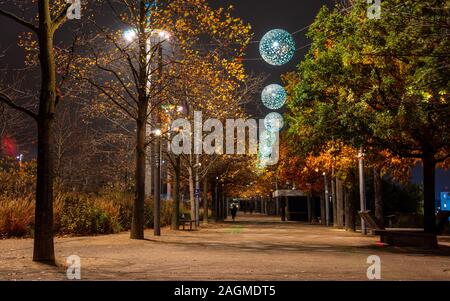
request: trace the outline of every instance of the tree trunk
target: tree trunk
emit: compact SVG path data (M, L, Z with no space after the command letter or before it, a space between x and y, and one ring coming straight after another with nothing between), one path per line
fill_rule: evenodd
M344 188L343 190L345 206L345 230L348 231L356 231L355 207L355 196L354 189L350 189Z
M375 216L380 222L384 227L383 201L382 196L382 179L381 174L379 169L375 168L373 169L374 189L374 200L375 212Z
M38 144L37 167L36 201L35 214L35 223L34 246L33 261L42 262L53 264L55 259L54 254L53 229L53 187L51 151L50 147L51 143L51 130L52 120L48 118L40 118L38 126Z
M423 175L424 197L424 228L425 232L435 234L436 232L435 194L435 175L436 163L433 155L427 155L422 159L423 167Z
M181 164L181 160L180 156L176 156L175 160L174 175L175 175L174 182L174 190L172 210L171 229L174 230L178 230L179 228L180 205L180 182Z
M39 32L38 36L39 48L39 57L41 69L41 84L39 108L38 121L38 143L37 166L36 195L34 241L33 261L49 263L54 264L55 259L54 252L53 229L53 173L51 144L52 136L52 128L56 105L56 72L53 42L53 32L50 12L49 1L39 1Z
M208 191L208 179L205 177L203 184L203 192L204 198L203 196L204 208L203 223L206 224L207 224L210 222L208 221L209 217L209 210Z
M136 163L135 170L135 179L136 183L135 192L131 230L131 239L144 239L144 233L145 197L146 157L146 116L147 112L144 107L140 106L139 110L145 111L139 113L140 118L137 121Z
M147 60L146 56L147 50L147 45L144 37L146 28L140 24L139 31L139 90L138 109L136 121L136 155L135 178L135 193L132 218L130 238L142 240L144 239L145 217L145 190L146 168L146 146L147 116L148 106L147 89L148 79L146 70ZM142 21L145 17L145 11L142 3L140 6L140 18Z
M337 209L336 218L336 227L341 228L345 227L344 226L344 207L343 188L343 184L341 180L337 179L336 180L336 205Z

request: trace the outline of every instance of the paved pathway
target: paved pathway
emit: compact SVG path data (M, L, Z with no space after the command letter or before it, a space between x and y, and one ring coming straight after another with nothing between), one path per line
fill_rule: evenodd
M400 248L380 248L375 246L377 237L364 237L357 233L351 233L326 227L296 223L282 223L275 218L260 216L245 216L241 214L235 223L228 222L203 226L201 231L185 232L163 229L161 237L154 238L151 231L146 232L147 241L130 241L128 233L106 236L57 238L55 246L58 267L51 267L31 262L32 252L32 240L26 239L0 241L0 280L10 279L21 280L65 279L65 257L75 254L81 257L82 271L82 278L92 280L129 280L133 279L158 280L366 280L367 257L371 255L380 255L382 266L382 280L450 280L450 243L448 239L442 239L443 244L439 250L433 252Z

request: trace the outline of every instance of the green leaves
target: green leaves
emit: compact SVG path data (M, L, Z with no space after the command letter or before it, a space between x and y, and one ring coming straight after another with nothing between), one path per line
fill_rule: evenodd
M449 40L444 29L447 25L445 1L424 1L413 0L405 1L385 0L383 4L382 18L378 20L368 20L365 15L365 6L358 2L345 12L322 8L307 35L312 41L311 49L298 68L296 85L289 83L288 117L291 135L296 137L305 153L312 149L319 148L332 140L339 139L355 146L369 144L380 149L389 148L392 152L401 153L411 150L404 155L418 154L417 149L426 149L440 154L436 159L443 159L449 150L448 101L449 79Z

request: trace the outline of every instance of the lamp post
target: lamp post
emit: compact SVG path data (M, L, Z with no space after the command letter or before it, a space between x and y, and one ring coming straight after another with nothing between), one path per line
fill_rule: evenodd
M218 184L219 178L220 177L216 176L215 181L215 218L217 223L219 220L219 212L218 195Z
M153 186L154 192L154 236L161 236L160 225L160 207L161 183L160 185L161 175L160 173L161 169L160 145L161 130L157 129L155 130L154 149L153 175L154 183L154 188Z
M359 176L360 196L360 205L361 211L365 211L366 209L366 195L365 190L364 169L364 156L365 156L364 152L363 147L361 147L358 154L359 164ZM367 235L367 230L364 219L361 216L361 232L363 235Z
M160 236L160 224L161 180L161 139L162 133L160 124L159 107L156 107L153 116L153 121L157 130L152 131L150 125L147 125L147 134L153 134L154 138L153 147L149 146L149 158L152 158L152 152L154 162L147 162L146 168L146 185L145 190L146 195L151 195L152 181L153 179L154 221L154 236ZM163 70L163 52L162 43L166 40L170 39L170 33L163 30L156 30L150 29L150 36L147 40L145 46L147 65L151 65L152 56L151 52L152 46L152 38L155 38L157 45L157 52L158 58L157 67L158 75L161 79ZM134 41L138 36L137 31L131 29L124 32L123 36L126 41L130 43ZM146 89L149 94L151 83L151 74L148 75ZM156 0L154 4L156 6Z
M196 171L195 178L195 220L197 228L200 224L199 217L200 194L200 190L199 175L199 168L201 167L201 163L199 161L199 154L196 155L196 158L195 173Z
M324 179L325 197L325 206L326 222L326 226L329 226L330 220L330 213L329 198L329 194L328 185L327 176L326 172L323 173Z

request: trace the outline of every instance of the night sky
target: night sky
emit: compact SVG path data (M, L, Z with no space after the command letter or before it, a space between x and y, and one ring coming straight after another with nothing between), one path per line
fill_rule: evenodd
M254 40L259 41L265 33L273 29L283 29L293 33L311 24L319 10L324 5L331 5L336 1L330 0L280 0L276 1L262 0L217 0L211 2L218 6L224 6L233 5L235 9L235 15L242 18L246 22L251 23L254 36ZM258 43L252 43L248 49L246 65L248 70L257 73L262 73L269 76L267 84L277 83L281 85L281 75L287 72L295 70L296 66L301 60L307 50L307 48L297 52L291 62L283 66L272 66L261 60L253 60L261 58ZM306 30L294 35L297 48L301 47L309 43L305 35ZM252 113L257 117L264 117L266 112L261 105L258 109L252 108ZM255 101L259 101L258 97Z
M287 30L292 33L311 24L320 8L324 5L330 6L336 1L330 0L279 0L275 1L271 0L217 0L209 2L214 6L224 6L233 5L235 8L235 15L241 18L252 25L255 41L259 41L265 33L272 29L278 28ZM3 69L6 63L10 66L21 66L23 61L23 54L16 45L18 33L25 30L13 22L0 17L0 26L1 30L0 45L0 50L6 50L6 57L0 60ZM280 67L275 67L268 64L261 60L254 60L246 61L246 66L248 70L257 73L263 73L269 76L267 84L276 83L281 84L281 75L287 72L295 70L296 66L300 61L307 50L307 47L301 51L298 51L292 61L284 66ZM437 193L440 191L449 190L450 182L450 174L438 169L436 179ZM294 38L298 48L310 43L305 36L306 30L294 35ZM259 59L258 43L254 43L249 46L247 57L249 59ZM415 168L413 175L413 181L416 183L421 183L420 168ZM258 118L264 116L266 112L253 108L253 114ZM254 99L255 104L260 99Z

